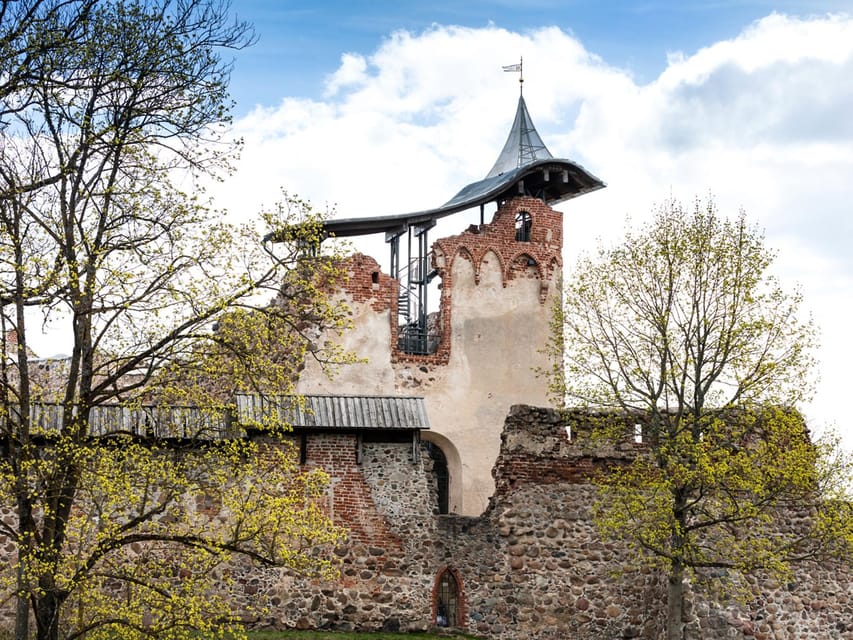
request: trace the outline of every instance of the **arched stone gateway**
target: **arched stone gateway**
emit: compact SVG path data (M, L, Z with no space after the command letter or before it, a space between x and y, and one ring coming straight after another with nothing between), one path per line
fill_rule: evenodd
M433 619L437 627L464 628L465 624L466 614L462 581L458 571L451 567L444 567L437 574L433 590Z

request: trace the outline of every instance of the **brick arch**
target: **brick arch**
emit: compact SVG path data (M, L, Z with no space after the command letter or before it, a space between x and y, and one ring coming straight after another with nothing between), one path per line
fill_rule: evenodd
M535 269L540 282L546 282L545 269L542 264L542 262L532 251L522 250L514 254L505 267L504 276L504 282L508 281L511 276L511 270L513 266L519 258L531 259L535 261Z
M482 266L487 256L493 255L497 261L497 272L500 277L502 286L506 286L507 282L506 278L507 268L503 258L500 253L496 248L490 247L483 251L478 258L475 268L475 272L477 279L477 284L481 282Z
M547 276L550 278L553 274L562 271L562 263L561 259L557 256L552 256L549 262L548 267Z
M527 212L531 217L532 222L536 220L536 211L543 203L541 199L531 196L516 196L504 203L498 210L501 214L509 216L511 221L514 225L516 214L522 211Z
M448 272L453 273L453 268L457 258L464 257L471 263L475 284L479 284L479 265L473 256L473 252L465 245L459 245L454 252L450 260L448 267Z
M537 198L529 197L517 197L512 200L504 204L502 213L508 217L506 222L511 222L514 228L516 218L519 213L524 212L530 216L531 222L535 224L537 221L537 215L539 207L543 202Z
M467 628L467 603L465 595L464 583L460 573L456 568L451 565L445 565L439 569L435 577L431 595L431 603L432 619L433 623L437 623L439 591L439 586L444 575L449 573L455 581L457 589L457 616L456 625L452 628L461 629Z

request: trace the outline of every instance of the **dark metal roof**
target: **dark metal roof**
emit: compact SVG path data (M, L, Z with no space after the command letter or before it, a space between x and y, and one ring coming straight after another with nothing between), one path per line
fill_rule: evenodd
M545 146L534 126L523 97L520 97L510 134L494 166L484 179L467 185L441 207L416 212L384 216L328 220L323 224L329 236L344 237L381 233L393 236L404 232L409 228L497 200L505 200L522 193L542 198L546 203L553 204L602 188L606 185L578 164L566 159L554 158Z
M301 406L298 398L289 396L278 396L272 397L239 393L236 398L238 419L243 425L271 420L289 425L297 429L374 430L426 430L430 428L423 397L303 395Z
M518 194L518 182L524 180L524 192L536 195L549 204L560 202L605 187L604 183L577 164L568 160L551 158L538 160L501 174L468 185L441 208L456 211L496 199L508 199Z
M467 185L449 201L438 208L411 213L359 218L336 219L324 221L324 227L329 234L338 237L346 237L380 233L394 234L403 232L408 228L434 220L499 199L508 199L517 194L519 180L523 180L525 192L536 194L550 205L591 192L604 187L604 183L576 163L561 159L543 159L508 172Z
M516 113L511 129L503 149L493 167L485 178L492 178L540 160L553 158L536 130L528 111L522 95L520 95Z

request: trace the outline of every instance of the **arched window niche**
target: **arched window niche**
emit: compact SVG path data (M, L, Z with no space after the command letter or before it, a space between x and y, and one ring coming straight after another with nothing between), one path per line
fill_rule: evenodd
M446 437L431 430L427 430L421 433L422 440L426 443L426 457L432 464L432 479L435 493L431 492L434 501L430 507L433 513L440 515L458 513L462 511L462 464L458 451L453 443Z
M437 444L431 442L427 442L428 451L433 463L433 472L436 480L437 496L437 508L438 514L448 514L450 502L449 489L450 478L447 459L443 451Z
M466 613L462 580L460 574L455 568L447 566L443 568L437 573L433 590L433 619L436 626L450 628L465 628Z
M519 211L516 215L515 219L516 241L523 242L531 242L532 226L532 219L530 213L526 211Z

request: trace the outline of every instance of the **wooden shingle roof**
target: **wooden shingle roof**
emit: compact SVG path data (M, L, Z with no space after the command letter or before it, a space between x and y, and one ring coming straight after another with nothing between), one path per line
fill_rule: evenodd
M291 396L278 396L274 397L244 394L238 394L236 398L238 421L243 425L273 421L283 423L297 429L370 430L426 430L430 428L423 397L326 395L302 395L302 402Z

